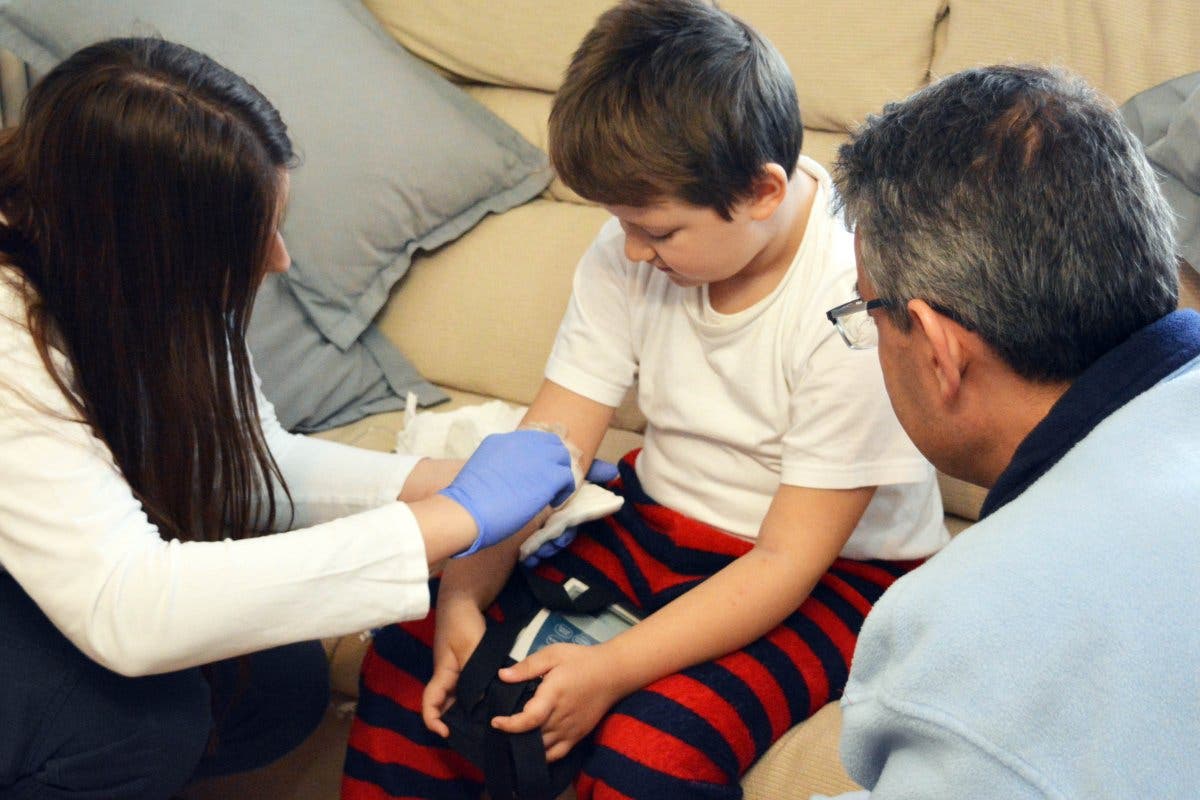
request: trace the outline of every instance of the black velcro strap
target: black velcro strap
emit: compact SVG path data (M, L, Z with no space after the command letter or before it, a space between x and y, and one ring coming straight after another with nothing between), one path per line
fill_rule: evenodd
M582 751L576 746L564 759L547 764L540 728L513 735L494 729L489 722L496 716L509 716L521 710L540 684L541 678L514 683L505 683L497 675L498 669L515 664L509 653L519 633L542 608L573 613L596 613L616 600L612 591L591 587L573 599L562 585L522 569L523 580L514 576L507 588L518 592L518 601L501 623L489 622L483 637L461 671L456 688L456 701L441 717L450 729L450 745L483 771L487 790L493 800L554 800L569 784L582 764Z
M542 577L531 570L521 570L528 586L535 599L544 607L552 610L583 614L595 614L618 600L614 593L606 587L590 586L581 594L573 598L568 593L562 584Z

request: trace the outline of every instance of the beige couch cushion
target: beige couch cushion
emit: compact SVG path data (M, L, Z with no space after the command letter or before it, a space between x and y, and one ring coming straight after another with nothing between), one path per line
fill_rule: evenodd
M486 217L475 229L451 245L417 258L377 320L380 328L430 381L443 386L527 404L542 381L542 371L569 296L575 264L607 217L602 209L538 199L497 216Z
M801 11L792 0L728 0L723 6L759 29L778 47L794 73L806 126L826 130L845 130L887 101L908 95L923 83L928 73L935 23L944 0L859 0L853 4L835 0L808 0ZM574 49L600 13L613 4L611 0L574 0L560 3L514 0L502 3L474 0L446 3L439 0L363 0L391 34L414 53L461 78L488 84L555 91Z
M795 798L805 800L814 792L834 795L860 788L847 775L841 763L838 751L842 715L838 703L834 702L824 706L805 722L791 729L755 763L743 778L742 783L746 798Z
M379 329L405 353L424 376L443 387L523 404L530 403L542 380L544 366L569 297L575 265L608 215L600 208L539 199L500 215L487 217L476 228L450 246L419 256L377 319ZM617 412L614 426L638 431L645 421L628 400ZM446 293L446 287L455 287L454 295Z
M1186 265L1182 265L1180 273L1180 308L1190 308L1200 311L1200 274L1194 269Z
M612 5L612 0L571 0L567 2L542 2L538 0L455 0L364 0L364 4L372 11L391 35L417 55L448 71L471 81L552 91L556 90L571 56L582 38L602 11Z
M1124 0L1020 0L1016 2L997 2L993 0L949 0L945 36L939 36L939 48L933 59L933 74L944 75L979 64L1026 61L1058 64L1071 68L1108 94L1118 105L1139 91L1179 75L1200 69L1200 18L1193 0L1174 0L1132 5Z
M802 4L789 0L726 0L721 6L755 26L773 42L787 60L797 86L805 127L833 131L847 131L888 101L904 97L926 83L937 18L944 0L858 0L848 3L843 0L808 0Z

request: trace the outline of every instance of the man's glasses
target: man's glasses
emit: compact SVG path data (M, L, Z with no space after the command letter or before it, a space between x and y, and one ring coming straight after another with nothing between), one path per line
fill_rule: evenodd
M884 299L865 300L857 298L827 311L826 316L835 326L841 337L848 347L857 350L870 349L878 345L878 329L869 311L888 306Z

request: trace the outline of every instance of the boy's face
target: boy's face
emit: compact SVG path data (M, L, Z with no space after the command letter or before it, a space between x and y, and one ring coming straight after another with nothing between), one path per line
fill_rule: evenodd
M736 275L753 262L769 241L767 233L751 219L742 203L731 209L732 220L726 220L711 208L693 205L677 199L664 199L642 206L605 206L606 210L618 219L625 234L625 254L631 261L645 262L662 271L675 285L688 286L716 283Z

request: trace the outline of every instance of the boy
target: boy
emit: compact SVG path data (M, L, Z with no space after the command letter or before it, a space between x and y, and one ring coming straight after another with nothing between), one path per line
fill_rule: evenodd
M847 350L823 315L854 285L853 238L830 213L830 178L815 162L799 157L802 129L794 85L779 53L743 22L700 0L634 0L607 11L580 44L549 119L551 160L566 184L613 214L577 268L573 296L526 422L563 424L587 463L594 455L614 410L635 380L647 425L643 450L626 458L619 487L627 502L615 517L583 527L575 542L538 569L554 578L572 575L617 591L648 616L637 626L603 644L547 646L500 675L513 681L542 676L541 686L520 713L492 722L506 732L541 729L548 759L556 760L596 729L576 787L579 797L741 796L737 778L786 730L841 693L861 619L888 585L947 540L932 469L907 440L889 407L874 353ZM478 794L478 774L415 725L415 687L431 673L417 640L429 636L429 624L378 638L363 674L369 692L386 682L398 734L372 740L360 724L347 767L348 786L393 780L389 793L440 797ZM438 598L432 673L419 704L427 728L440 736L459 672L484 632L484 614L513 569L515 544L503 552L481 553L446 569Z

